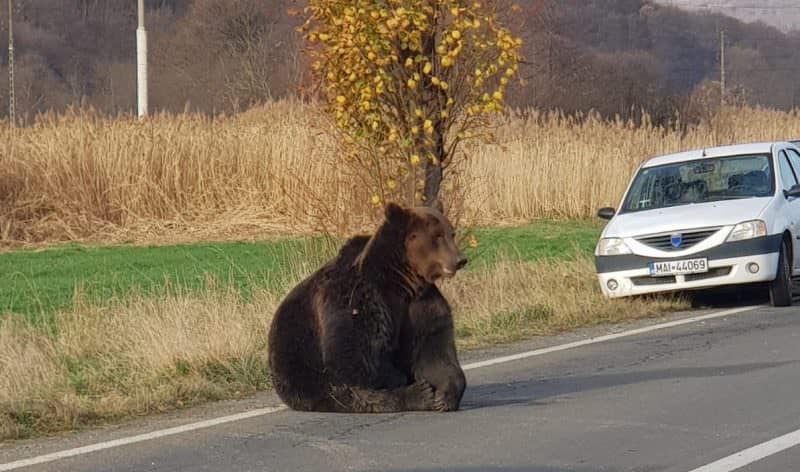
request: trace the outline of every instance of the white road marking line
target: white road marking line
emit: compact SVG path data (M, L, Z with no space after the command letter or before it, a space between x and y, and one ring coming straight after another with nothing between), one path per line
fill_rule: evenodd
M718 318L724 317L754 310L762 306L750 306L722 311L706 315L697 316L627 331L545 348L463 365L462 368L465 371L509 362L571 349L588 345L600 343L641 334Z
M800 430L798 430L787 434L744 450L709 464L690 471L693 472L729 472L734 471L753 463L791 448L800 444Z
M281 411L287 410L286 405L276 407L264 408L203 421L176 427L66 450L0 465L0 472L8 471L108 449L178 434L257 417ZM702 321L729 316L754 310L762 306L750 306L679 320L580 341L497 358L463 365L463 370L471 370L514 361L622 338Z
M176 427L104 442L62 451L0 465L0 471L9 471L21 468L59 460L74 456L86 454L106 449L128 445L140 442L164 437L227 423L239 421L288 409L284 406L275 407L259 409L223 417L217 418Z

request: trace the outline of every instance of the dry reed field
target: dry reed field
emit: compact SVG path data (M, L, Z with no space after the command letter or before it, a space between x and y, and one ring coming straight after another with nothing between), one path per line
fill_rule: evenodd
M270 317L281 298L274 293L261 291L245 302L235 291L210 290L194 296L172 295L132 299L102 307L78 304L73 310L57 314L54 329L38 328L15 317L0 318L0 394L0 440L58 431L188 405L199 401L235 398L270 386L265 343ZM579 258L565 262L503 262L486 271L466 272L443 284L443 291L454 306L460 348L476 347L502 341L510 341L534 334L546 334L592 324L653 316L683 306L679 300L633 301L608 300L599 295L589 259Z
M365 229L370 222L352 215L370 215L368 191L353 183L337 164L335 147L322 131L315 106L292 100L274 103L239 115L214 120L196 115L158 115L144 121L103 118L86 111L40 117L35 126L14 130L0 123L0 246L67 241L112 242L148 242L265 237L322 230L344 233ZM468 158L460 168L460 180L470 183L463 206L470 210L468 224L494 225L546 217L591 217L599 206L616 205L632 172L643 158L663 153L719 144L800 137L800 114L756 109L729 108L709 122L682 132L620 122L604 122L593 117L573 118L527 110L513 113L497 128L498 145L473 144L465 149Z

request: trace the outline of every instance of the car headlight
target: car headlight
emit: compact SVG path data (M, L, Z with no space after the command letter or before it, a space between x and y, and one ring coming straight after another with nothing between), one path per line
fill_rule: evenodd
M751 221L744 222L735 226L728 237L726 241L730 242L750 239L758 237L762 237L767 235L767 230L766 223L761 220L753 220Z
M630 249L621 238L603 238L598 242L595 253L598 256L610 256L632 254Z

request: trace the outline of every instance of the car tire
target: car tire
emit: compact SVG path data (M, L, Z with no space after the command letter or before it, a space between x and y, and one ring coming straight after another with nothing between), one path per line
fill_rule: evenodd
M792 305L792 281L790 264L788 258L788 249L784 240L781 245L778 266L776 273L776 278L770 283L769 287L770 301L772 306L788 306Z

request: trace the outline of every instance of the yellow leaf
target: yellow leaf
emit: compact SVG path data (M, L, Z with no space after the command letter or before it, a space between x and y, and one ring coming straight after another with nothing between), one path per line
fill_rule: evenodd
M420 164L421 161L419 155L415 154L411 156L410 155L409 162L410 162L412 166L416 166Z
M432 66L429 62L425 64L423 68L423 72L426 74L430 74L431 70L432 72Z
M411 79L409 79L407 83L408 88L414 90L412 89L416 89L417 83L415 80Z

